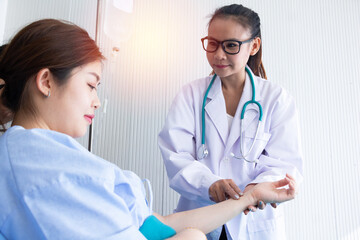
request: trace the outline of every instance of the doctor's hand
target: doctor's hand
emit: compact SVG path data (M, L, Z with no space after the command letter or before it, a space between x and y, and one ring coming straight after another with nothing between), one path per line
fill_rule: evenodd
M210 199L215 202L221 202L226 200L227 199L231 198L236 200L240 198L243 194L239 188L232 179L222 179L215 182L210 186L209 191Z

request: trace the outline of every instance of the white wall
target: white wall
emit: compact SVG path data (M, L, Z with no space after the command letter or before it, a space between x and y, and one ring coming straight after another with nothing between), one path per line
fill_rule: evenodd
M93 149L95 153L125 169L131 169L142 177L149 178L152 182L156 200L154 208L157 212L168 213L174 208L178 195L168 188L167 178L157 145L157 135L163 125L168 107L181 86L194 79L207 75L210 71L199 39L206 35L207 16L220 6L234 2L240 2L258 12L261 18L264 50L264 62L269 80L281 84L294 95L301 115L302 135L305 164L305 181L297 198L286 204L287 234L289 239L360 239L360 212L358 205L360 198L360 161L360 124L359 92L360 88L360 45L358 41L360 34L360 2L355 0L336 1L332 0L293 0L289 1L275 0L230 1L226 0L134 0L133 24L132 35L120 45L104 34L104 1L101 0L99 42L102 50L108 59L105 64L102 83L99 92L103 105L95 117ZM24 23L45 17L65 18L84 27L95 37L95 24L96 0L68 1L10 0L7 7L5 36L9 36ZM116 57L111 50L114 46L120 47ZM121 27L121 22L116 22L117 26Z
M8 0L0 0L0 7L1 5L0 12L0 42L1 46L3 44L3 40L5 28L6 17L7 9L7 4Z

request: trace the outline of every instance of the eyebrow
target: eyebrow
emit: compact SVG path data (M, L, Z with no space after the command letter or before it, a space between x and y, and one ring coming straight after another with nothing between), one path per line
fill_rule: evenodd
M210 36L208 36L208 39L214 40L219 42L228 41L238 41L243 42L245 41L241 41L238 39L234 38L226 39L222 41L217 40L217 39Z

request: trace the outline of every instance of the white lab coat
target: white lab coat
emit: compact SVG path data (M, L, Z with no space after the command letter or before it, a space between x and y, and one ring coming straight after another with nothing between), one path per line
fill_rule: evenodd
M159 135L159 145L165 164L171 187L181 195L176 211L182 211L202 207L213 203L209 198L209 187L216 181L220 179L233 179L242 191L250 183L256 183L279 180L288 173L294 176L298 182L302 182L302 161L299 131L299 124L294 100L282 87L254 75L254 80L256 92L255 98L263 107L263 117L255 145L250 155L250 159L259 159L259 164L251 163L231 157L231 153L239 155L240 114L245 102L251 100L252 90L249 76L247 76L243 92L229 132L225 102L221 87L221 79L217 77L208 95L205 108L206 144L210 154L205 159L197 160L197 150L201 145L201 113L204 94L211 80L212 76L196 80L184 86L173 102L168 114L165 125ZM269 206L264 209L247 215L240 214L226 224L228 239L285 239L284 221L281 204L276 210ZM246 109L243 132L246 153L249 149L254 137L259 115L256 104L250 104ZM221 228L208 235L208 239L219 239Z

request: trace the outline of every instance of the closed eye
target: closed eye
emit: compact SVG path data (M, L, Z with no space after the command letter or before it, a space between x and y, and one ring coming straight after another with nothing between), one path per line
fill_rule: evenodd
M88 84L88 85L92 91L93 89L97 90L98 89L94 86L90 84Z

